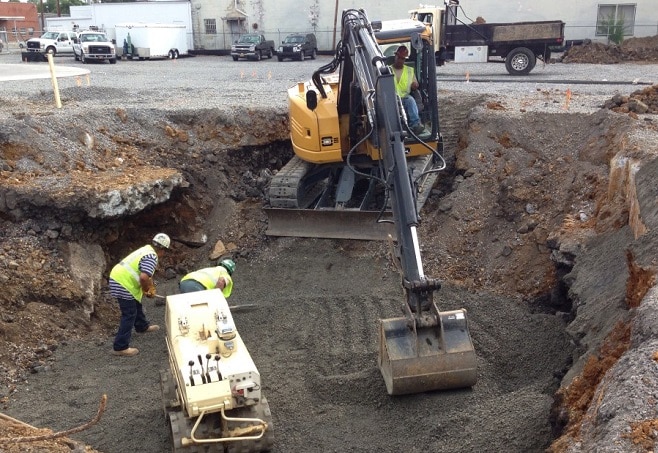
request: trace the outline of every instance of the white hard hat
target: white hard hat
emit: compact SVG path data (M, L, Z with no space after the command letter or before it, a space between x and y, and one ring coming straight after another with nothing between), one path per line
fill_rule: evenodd
M168 235L163 233L159 233L154 236L153 240L153 244L160 247L168 249L170 246L170 239Z

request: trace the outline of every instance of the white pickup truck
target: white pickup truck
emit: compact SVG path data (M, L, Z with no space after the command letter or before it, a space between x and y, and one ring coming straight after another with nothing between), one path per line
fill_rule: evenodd
M91 60L98 61L103 61L107 60L111 64L115 64L117 60L115 44L108 39L105 33L97 31L84 31L79 33L78 37L74 39L73 49L74 53L74 57L76 61L81 61L85 64Z
M73 31L50 31L44 33L41 37L29 39L26 43L26 48L27 52L32 52L49 53L53 55L60 54L72 54L74 41L77 37L78 33Z

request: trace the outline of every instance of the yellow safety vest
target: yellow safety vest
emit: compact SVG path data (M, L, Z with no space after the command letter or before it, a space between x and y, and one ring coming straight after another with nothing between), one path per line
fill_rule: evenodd
M146 245L133 252L112 268L110 275L111 278L126 288L139 303L143 296L143 291L140 284L140 276L139 263L142 258L148 254L157 254L151 245Z
M397 79L395 69L392 65L391 69L394 75L396 94L401 97L404 97L411 93L411 84L414 79L414 68L409 66L404 65L399 79Z
M200 283L208 290L216 288L217 281L221 277L225 277L228 282L222 291L225 298L229 297L232 291L233 286L233 282L227 270L222 266L217 266L215 267L201 269L188 274L181 279L181 281L192 279Z

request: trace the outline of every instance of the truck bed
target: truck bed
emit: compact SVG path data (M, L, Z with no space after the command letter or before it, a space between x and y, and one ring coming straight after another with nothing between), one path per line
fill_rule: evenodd
M564 21L540 21L538 22L498 23L472 24L465 25L463 24L446 26L445 33L445 42L449 45L459 46L464 45L490 45L494 43L533 42L561 41L563 35Z

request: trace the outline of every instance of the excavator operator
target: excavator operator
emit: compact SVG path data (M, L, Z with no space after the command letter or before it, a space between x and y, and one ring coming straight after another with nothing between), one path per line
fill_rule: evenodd
M419 110L417 102L412 93L414 91L418 89L419 85L413 67L405 65L405 61L409 55L409 51L405 45L400 45L394 54L395 58L391 68L394 74L396 92L400 98L407 114L409 125L413 133L419 136L428 136L430 133L420 121Z

